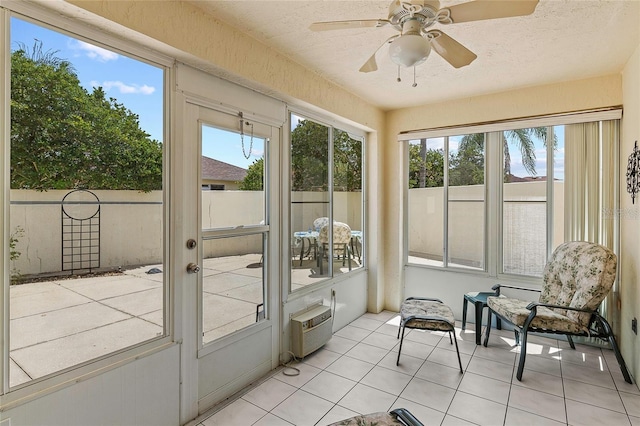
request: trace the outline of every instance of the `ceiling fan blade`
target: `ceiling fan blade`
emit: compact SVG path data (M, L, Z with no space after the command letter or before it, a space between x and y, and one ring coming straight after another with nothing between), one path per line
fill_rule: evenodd
M449 10L452 23L457 23L484 20L512 17L529 15L533 13L538 3L538 0L477 0L452 6L445 9Z
M332 30L351 29L373 27L382 27L390 23L390 21L382 19L374 19L370 20L357 20L341 21L319 22L314 23L309 26L310 30L315 31L323 31Z
M373 54L367 61L358 71L365 73L376 71L378 69L376 59L376 55L380 50L384 46L399 37L400 37L400 33L387 39Z
M476 59L477 55L452 38L441 31L437 30L433 30L426 33L429 38L433 49L444 59L455 68L460 68L468 65Z

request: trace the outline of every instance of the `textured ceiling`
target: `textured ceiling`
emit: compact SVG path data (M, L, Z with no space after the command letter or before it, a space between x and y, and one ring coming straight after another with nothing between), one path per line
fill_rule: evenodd
M504 91L510 89L592 77L620 72L640 42L640 0L541 0L533 14L528 16L436 26L477 54L478 58L468 66L456 70L433 51L426 62L416 68L417 87L412 87L413 69L401 69L402 82L396 82L398 68L390 61L385 46L378 54L378 71L364 74L358 71L375 50L398 31L391 27L311 32L308 25L317 21L387 18L389 1L312 0L265 1L237 0L233 1L193 0L193 4L222 21L274 48L284 55L373 104L386 110ZM440 8L462 3L455 0L442 0Z

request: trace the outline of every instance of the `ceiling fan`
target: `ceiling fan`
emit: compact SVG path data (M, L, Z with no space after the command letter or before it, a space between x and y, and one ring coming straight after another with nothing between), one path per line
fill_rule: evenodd
M474 53L440 30L430 28L435 24L449 24L530 15L535 9L539 0L479 0L463 3L440 9L439 0L395 0L390 3L388 19L373 19L321 22L311 23L310 30L321 31L370 27L380 28L389 25L401 32L388 38L373 54L358 71L366 73L378 70L376 55L385 45L389 44L389 54L392 61L400 67L414 67L414 87L417 85L415 81L415 67L426 60L432 49L455 68L461 68L473 62L477 57ZM402 80L398 73L398 81Z

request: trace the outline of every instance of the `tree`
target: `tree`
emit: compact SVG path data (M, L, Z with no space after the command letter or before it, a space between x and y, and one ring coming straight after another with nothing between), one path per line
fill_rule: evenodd
M83 88L70 62L56 57L53 51L43 51L41 42L36 42L30 54L24 46L11 54L11 187L18 189L126 189L148 191L162 189L162 145L139 127L138 116L112 98L107 99L103 88L95 88L91 94Z
M328 191L329 187L329 127L308 120L301 120L291 134L291 155L292 191ZM333 145L334 149L333 169L334 175L334 191L356 191L362 189L362 141L351 138L347 132L334 129Z
M449 175L448 177L450 186L457 186L476 185L484 183L485 165L485 157L483 144L462 144L461 142L457 153L450 154L449 167Z
M420 145L409 145L409 188L428 187L444 187L444 153L442 149L426 149L423 156ZM420 178L423 173L424 179Z
M263 190L264 163L264 159L260 158L252 163L247 169L247 173L244 178L240 183L239 188L240 190L255 191L259 191Z
M535 166L536 160L534 138L541 139L546 147L547 127L536 127L534 128L529 128L510 130L503 132L504 162L504 178L506 183L510 179L511 173L511 159L509 149L509 141L514 143L519 147L524 168L529 173L534 176L537 174ZM460 145L460 151L467 145L472 145L477 147L484 146L484 133L465 135L462 139ZM556 134L554 136L554 149L557 142Z

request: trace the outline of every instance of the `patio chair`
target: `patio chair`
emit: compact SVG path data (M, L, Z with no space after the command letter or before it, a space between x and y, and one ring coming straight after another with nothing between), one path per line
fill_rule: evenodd
M318 217L320 218L316 218L313 222L313 227L316 232L319 232L321 228L329 224L329 218L327 217Z
M533 302L500 296L500 288L536 291L531 289L501 285L493 286L499 296L487 297L489 311L488 324L491 325L491 315L495 315L502 320L513 325L516 335L516 344L520 341L520 357L516 378L521 381L527 353L527 337L530 332L558 334L565 335L572 349L576 349L571 336L597 337L608 341L614 352L626 382L632 383L632 381L609 324L598 312L599 305L611 289L616 277L617 258L615 254L607 248L597 244L588 242L567 242L560 245L554 252L545 267L543 275L543 283L538 302ZM491 326L487 326L484 342L484 347L488 344Z
M344 420L333 423L328 426L367 426L371 425L382 426L394 426L398 425L407 426L424 426L417 418L415 418L409 410L403 408L399 408L388 412L381 412L364 415L360 415Z
M348 260L348 267L350 272L352 268L351 259L352 255L351 250L351 230L348 224L338 222L333 222L333 244L335 252L340 251L342 252L343 267L345 264L345 260ZM320 274L323 275L323 262L325 254L328 250L329 240L329 225L327 224L320 228L318 239L319 256L317 258L317 263L320 269Z

